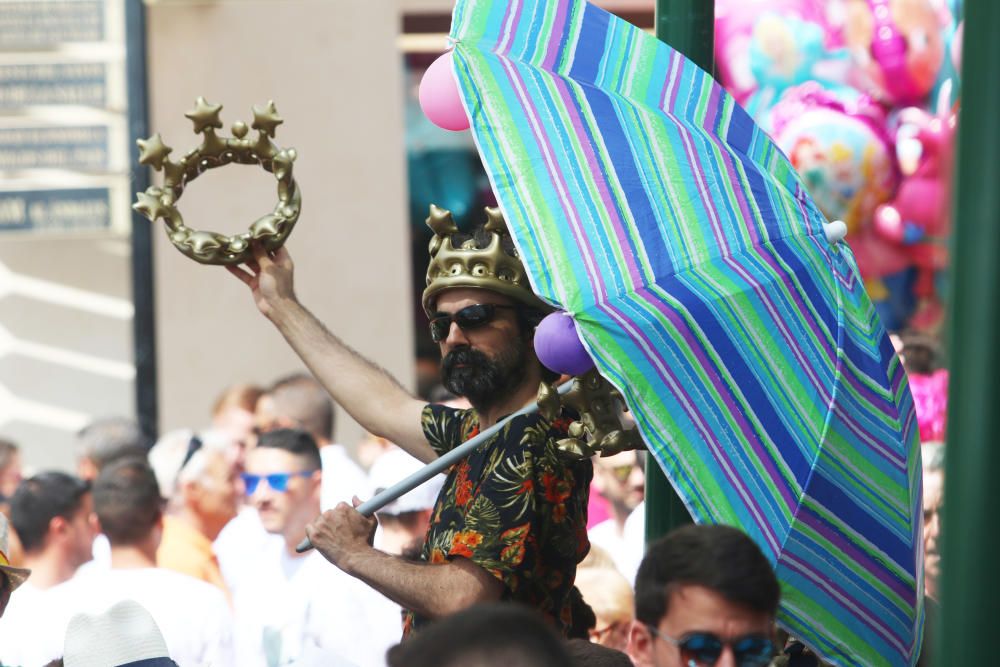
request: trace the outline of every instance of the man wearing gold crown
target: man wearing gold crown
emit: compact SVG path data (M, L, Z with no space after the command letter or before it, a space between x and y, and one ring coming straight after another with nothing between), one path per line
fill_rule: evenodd
M590 461L563 459L555 443L566 436L570 419L547 420L538 414L517 417L467 459L452 467L436 504L419 563L377 551L370 544L377 523L343 503L320 517L306 530L313 545L331 562L407 609L404 636L428 620L450 615L477 603L496 600L514 600L538 609L569 637L594 620L573 586L577 564L590 549L586 534L587 493L593 472ZM550 309L533 294L499 209L487 209L487 223L472 237L460 234L449 213L432 206L428 225L434 230L423 305L431 321L431 337L440 345L444 386L469 400L474 409L461 410L420 402L377 366L357 354L324 327L294 296L292 259L284 248L270 254L257 246L253 263L229 270L251 288L257 307L278 329L327 390L364 428L397 444L427 463L536 399L540 381L554 379L536 358L532 342L535 326Z

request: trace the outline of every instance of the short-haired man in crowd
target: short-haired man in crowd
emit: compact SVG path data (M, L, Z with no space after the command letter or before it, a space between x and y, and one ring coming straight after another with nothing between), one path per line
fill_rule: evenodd
M241 666L297 664L373 664L384 652L385 646L373 648L369 640L371 629L365 595L372 593L351 578L329 566L318 553L298 554L294 549L306 535L306 526L319 514L323 472L319 449L309 433L295 429L278 429L261 433L256 446L248 452L243 477L247 495L266 530L281 539L269 542L256 552L243 554L249 570L255 573L253 584L240 587L234 592Z
M91 559L93 541L98 531L89 484L75 477L59 472L46 472L25 480L11 498L11 522L21 539L24 548L25 564L32 572L32 578L23 585L4 619L0 620L0 662L29 665L41 662L45 658L34 655L38 628L32 621L45 613L49 590L71 579L80 567Z
M367 481L364 473L350 457L343 446L332 441L335 421L333 404L328 394L316 380L309 375L297 374L281 378L259 395L255 410L255 430L258 435L276 429L300 429L309 433L319 448L323 473L322 480L321 509L330 509L340 502L349 502L355 495L364 496L368 495ZM255 574L246 567L245 552L267 548L268 536L255 512L244 509L237 518L228 524L216 542L215 547L227 584L232 591L253 582Z
M70 579L83 564L91 560L92 546L98 529L89 483L62 472L45 472L23 481L11 501L11 522L20 537L25 553L25 564L34 572L28 589L46 590Z
M149 444L135 420L117 417L97 419L85 427L77 435L77 475L87 481L93 481L104 467L116 461L127 458L145 458Z
M593 472L591 462L565 459L557 443L566 437L570 419L520 415L464 461L452 467L440 494L418 564L377 550L368 541L376 524L343 502L308 527L311 542L332 563L409 610L404 632L419 630L426 622L490 601L515 600L541 611L559 632L569 635L588 614L573 586L576 567L589 548L585 530L588 488ZM364 429L395 443L423 462L429 462L534 401L541 381L555 379L539 362L533 348L534 329L549 309L532 291L499 209L487 210L487 223L473 234L461 234L448 212L433 208L428 223L435 232L422 302L431 324L431 336L440 347L444 385L473 404L469 411L419 401L379 367L356 353L324 327L295 297L292 260L284 247L272 253L255 245L253 262L228 269L250 288L257 307L274 324L330 394Z
M231 613L224 594L214 587L190 577L156 567L156 553L162 535L163 503L154 473L143 459L126 459L104 467L93 484L93 503L101 529L111 542L111 568L87 568L71 580L51 590L47 617L34 620L47 631L45 645L50 653L49 660L60 657L67 626L71 617L78 613L98 613L125 599L135 600L150 612L166 639L171 654L179 664L234 665Z
M692 664L722 667L766 667L775 655L775 622L780 596L780 587L771 565L756 544L740 530L722 525L689 525L677 529L649 547L638 572L635 592L636 620L632 627L630 654L637 667L687 667Z

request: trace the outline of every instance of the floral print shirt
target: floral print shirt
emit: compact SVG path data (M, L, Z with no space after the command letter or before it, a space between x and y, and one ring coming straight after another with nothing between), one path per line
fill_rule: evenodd
M430 563L443 563L455 557L468 558L504 583L503 598L526 604L550 618L559 632L568 633L573 620L572 592L577 565L590 549L586 530L588 494L593 472L591 460L573 461L560 454L555 443L566 436L571 419L560 418L550 423L536 413L515 418L487 443L462 462L452 466L434 508L421 559ZM440 456L479 433L478 418L474 410L460 410L439 405L428 405L421 416L424 435ZM428 620L406 611L404 615L404 638Z

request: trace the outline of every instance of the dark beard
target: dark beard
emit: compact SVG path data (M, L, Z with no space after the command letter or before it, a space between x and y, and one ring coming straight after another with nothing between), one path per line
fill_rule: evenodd
M525 354L525 343L519 338L515 338L508 347L492 358L484 353L467 346L461 346L454 349L446 355L442 362L442 377L445 387L454 394L465 397L479 412L504 400L524 380L526 363Z

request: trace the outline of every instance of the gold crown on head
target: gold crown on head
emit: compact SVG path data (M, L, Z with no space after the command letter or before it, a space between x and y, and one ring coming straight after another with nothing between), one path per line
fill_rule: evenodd
M454 288L475 288L489 290L506 296L533 309L547 312L552 309L535 295L531 288L526 271L509 237L505 221L500 208L485 208L487 220L479 234L471 235L461 233L454 221L451 212L431 204L427 224L435 233L429 244L430 257L422 303L429 317L434 313L434 297L443 290Z

